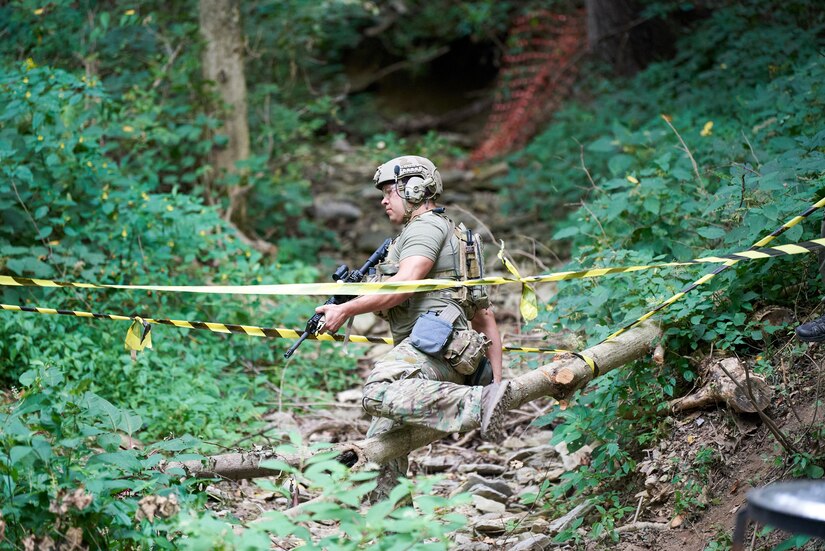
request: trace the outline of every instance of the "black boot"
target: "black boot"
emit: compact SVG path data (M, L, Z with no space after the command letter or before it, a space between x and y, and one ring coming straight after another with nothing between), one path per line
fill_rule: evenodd
M796 334L799 339L806 342L825 342L825 316L824 316L800 325L795 330Z

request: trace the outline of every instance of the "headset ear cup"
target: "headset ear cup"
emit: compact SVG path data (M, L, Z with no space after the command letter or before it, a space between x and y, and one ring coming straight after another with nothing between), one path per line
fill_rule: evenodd
M421 202L424 198L426 180L418 176L411 176L404 186L404 197L408 202L416 204Z

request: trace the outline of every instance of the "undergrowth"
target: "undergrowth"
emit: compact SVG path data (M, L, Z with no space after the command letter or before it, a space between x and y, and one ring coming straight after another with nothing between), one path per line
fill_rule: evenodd
M719 8L681 40L675 60L655 64L629 81L597 80L589 85L596 98L593 103L572 105L559 112L547 131L510 159L516 168L501 180L509 210L522 209L527 195L535 220L555 228L553 238L569 242L573 258L564 271L597 267L642 265L743 251L806 209L825 194L825 66L822 62L822 13L803 1L781 7L774 3L748 2ZM590 537L632 518L634 494L644 489L634 467L644 451L665 434L663 407L695 385L697 360L707 354L763 355L755 370L771 377L773 353L765 339L788 326L768 328L767 334L752 315L765 305L787 306L802 320L823 294L815 254L737 264L664 309L656 318L664 325L667 356L664 368L643 360L602 377L588 387L567 410L549 414L537 422L554 426L554 442L564 441L573 450L587 443L594 447L591 464L563 476L561 483L547 491L560 514L586 499L600 506ZM565 329L584 334L588 345L594 345L652 309L716 266L698 265L563 282L534 323L550 334ZM819 237L820 213L789 230L771 246ZM790 459L801 475L823 474L807 465L823 465L822 455L800 455ZM689 506L707 481L695 469L689 485L682 484L684 506ZM574 207L559 224L559 196ZM575 530L558 535L561 541L575 537Z

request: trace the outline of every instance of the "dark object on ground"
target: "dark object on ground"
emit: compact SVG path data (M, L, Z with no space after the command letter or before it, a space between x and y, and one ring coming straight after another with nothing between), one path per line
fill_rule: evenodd
M744 538L748 520L753 520L787 532L825 539L825 481L798 480L797 481L778 483L750 491L747 496L747 504L738 512L733 541L733 551L742 551Z

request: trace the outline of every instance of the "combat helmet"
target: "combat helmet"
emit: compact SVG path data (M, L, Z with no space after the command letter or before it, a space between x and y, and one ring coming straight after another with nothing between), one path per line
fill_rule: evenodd
M397 157L384 163L377 168L374 178L375 187L379 189L388 182L393 182L397 184L397 190L400 196L408 203L412 205L417 205L428 199L434 200L438 198L443 190L441 175L435 165L429 159L419 156L408 155ZM409 177L405 183L403 180Z

